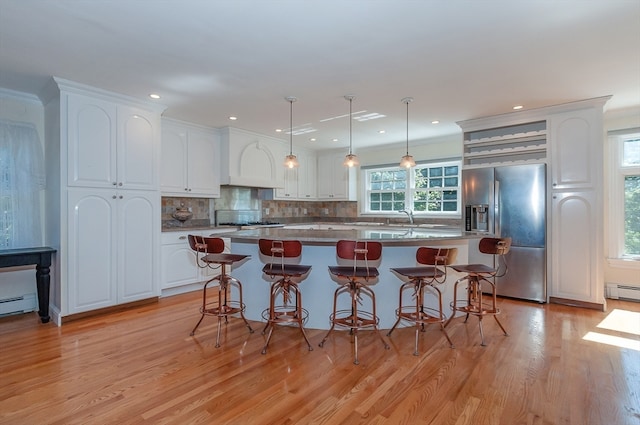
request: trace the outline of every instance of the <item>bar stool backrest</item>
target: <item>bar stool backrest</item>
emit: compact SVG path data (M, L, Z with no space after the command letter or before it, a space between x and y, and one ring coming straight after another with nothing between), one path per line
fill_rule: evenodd
M225 247L224 245L224 241L222 238L212 237L206 237L194 235L188 235L188 239L191 249L199 253L208 254L215 254L222 253Z
M443 248L421 247L416 252L416 261L421 264L439 266L446 266L452 264L457 259L458 248Z
M336 245L336 253L339 259L350 260L356 262L375 262L381 259L382 250L382 246L381 242L345 240L339 240Z
M481 253L496 255L504 255L509 252L512 241L513 240L509 237L505 238L482 238L479 243L479 249Z
M512 242L512 238L509 237L505 238L482 238L479 243L479 251L486 254L491 254L497 257L497 267L494 273L494 277L501 277L505 276L508 270L508 265L505 256L509 251Z

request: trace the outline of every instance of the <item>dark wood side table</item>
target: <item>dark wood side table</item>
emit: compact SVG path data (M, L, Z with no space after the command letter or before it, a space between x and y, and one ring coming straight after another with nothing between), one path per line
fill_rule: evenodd
M36 248L27 248L0 250L0 268L29 265L36 264L36 277L39 313L42 324L50 321L49 310L50 276L51 257L56 250L49 247L38 247Z

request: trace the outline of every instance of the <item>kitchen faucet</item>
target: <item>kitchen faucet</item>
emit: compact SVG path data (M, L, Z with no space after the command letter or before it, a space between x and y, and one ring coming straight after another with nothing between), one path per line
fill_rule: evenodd
M413 213L411 210L401 210L398 212L407 214L407 215L409 219L410 224L412 225L414 224L414 220Z

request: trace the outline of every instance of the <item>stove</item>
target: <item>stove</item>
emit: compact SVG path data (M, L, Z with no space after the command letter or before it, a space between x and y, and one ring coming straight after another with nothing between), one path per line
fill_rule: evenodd
M232 227L239 227L242 229L254 229L264 227L284 227L284 224L272 221L263 221L259 210L215 210L215 221L216 227L223 227L227 226Z

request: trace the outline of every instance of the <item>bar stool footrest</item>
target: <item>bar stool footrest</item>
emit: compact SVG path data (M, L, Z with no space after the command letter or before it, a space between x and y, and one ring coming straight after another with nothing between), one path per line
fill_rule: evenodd
M334 314L330 314L330 322L338 326L351 329L360 329L369 327L376 328L379 322L379 318L371 313L369 312L358 310L358 315L354 317L351 310L339 310Z
M302 324L306 323L309 315L309 311L303 308L301 309L302 317L298 317L297 311L295 307L291 306L286 306L274 306L274 316L272 319L270 314L270 310L268 309L263 310L261 314L262 317L266 322L282 324L294 323L298 323L302 322Z
M420 312L416 312L415 306L404 306L400 309L396 309L396 316L404 320L409 321L415 324L417 323L424 324L440 323L444 323L447 319L443 314L441 318L438 310L426 307Z
M210 307L208 306L204 308L200 307L199 312L204 315L217 316L222 317L235 314L240 313L245 311L246 305L237 301L227 301L227 305L219 306L215 305Z

